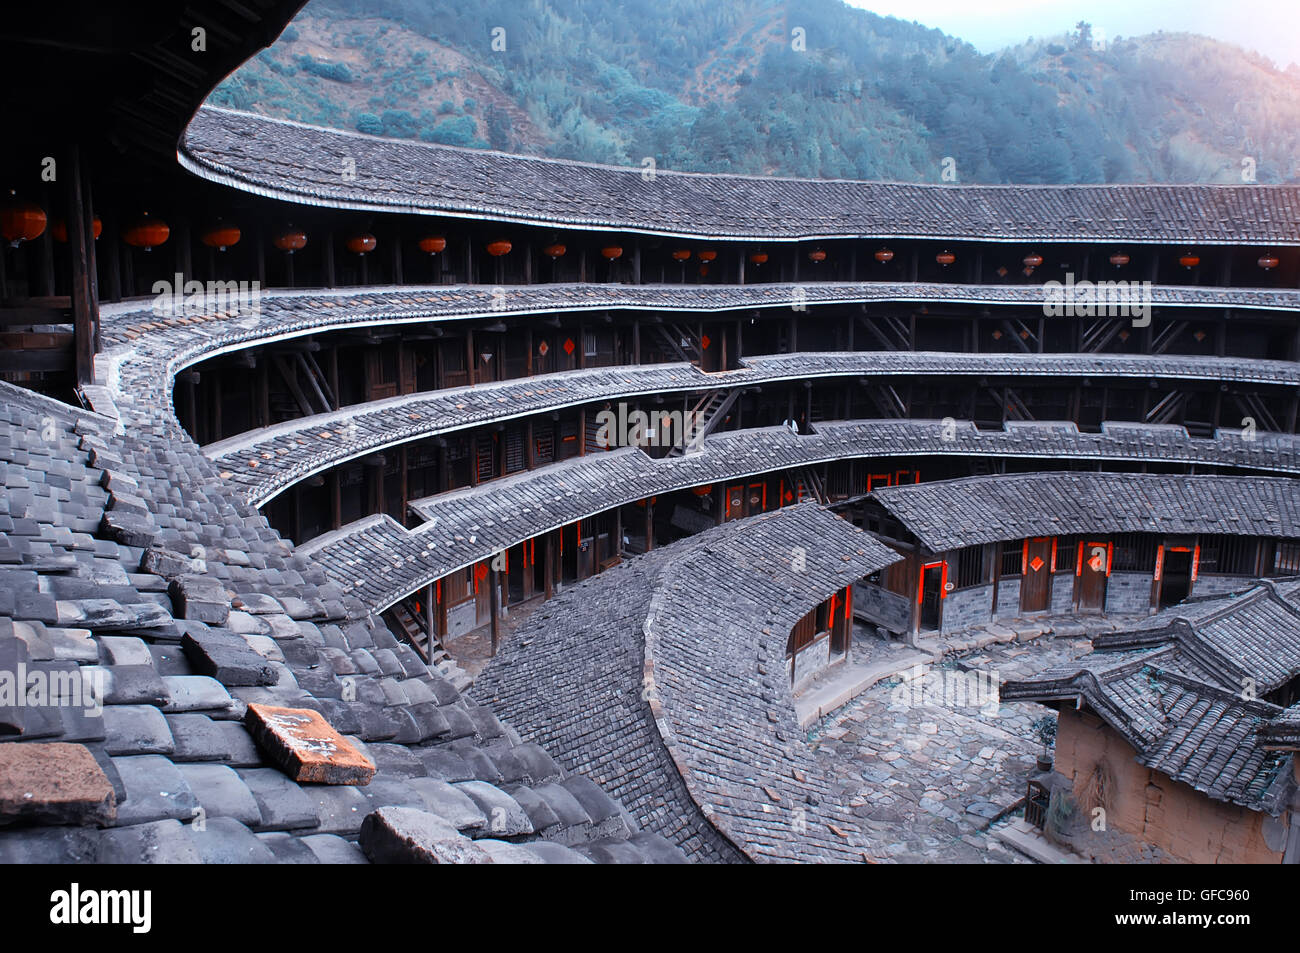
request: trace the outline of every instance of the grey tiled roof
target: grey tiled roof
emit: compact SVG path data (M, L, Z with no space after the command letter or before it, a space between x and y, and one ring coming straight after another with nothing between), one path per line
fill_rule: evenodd
M784 657L787 636L797 621L823 599L865 574L897 560L899 556L816 504L805 503L719 527L643 555L562 593L527 620L480 679L474 695L535 727L535 737L567 764L603 779L645 826L657 831L693 856L720 858L737 849L753 860L861 861L856 821L825 779L796 727ZM806 569L792 569L795 548L805 551Z
M1245 443L1233 436L1214 441L1190 440L1180 428L1114 427L1101 434L1079 434L1072 425L1015 426L1004 431L980 431L968 423L959 425L950 440L941 421L887 421L823 422L814 434L796 435L782 426L713 434L698 451L679 456L653 459L635 447L592 454L410 503L425 522L410 531L390 517L369 517L300 545L340 585L374 609L383 609L423 585L546 531L649 496L740 477L834 460L930 454L996 455L1043 459L1152 460L1249 464L1268 442ZM1034 505L1021 498L1006 513L981 515L984 522L947 521L960 510L909 505L905 496L895 508L906 524L924 529L923 537L952 545L1023 536L998 534L1015 528L1009 516ZM1229 520L1236 504L1195 523L1207 532L1251 532ZM1058 514L1077 512L1081 501L1071 498L1068 508L1040 510L1045 532L1072 532ZM1271 485L1290 486L1290 480L1222 478L1256 497ZM1097 525L1121 526L1120 510L1099 504ZM1126 525L1151 525L1139 501L1134 501ZM1294 438L1288 438L1282 455L1294 465ZM962 482L901 487L911 493ZM1101 476L1108 474L1062 474L1061 478Z
M1295 747L1294 713L1258 699L1300 674L1300 607L1293 593L1277 583L1265 582L1229 595L1198 600L1166 610L1130 629L1094 638L1096 652L1026 679L1002 684L1002 699L1069 702L1081 699L1134 747L1139 762L1189 785L1210 797L1276 815L1286 807L1294 782L1290 779L1289 754L1269 748Z
M1300 188L1293 186L983 186L925 185L659 172L650 177L641 170L517 156L360 135L209 107L199 111L182 140L179 157L187 168L208 179L284 200L334 207L449 214L504 221L613 228L673 235L767 239L845 236L897 238L1076 241L1198 242L1294 245L1300 220ZM344 180L342 159L355 160L355 179Z
M356 839L363 818L385 804L411 807L440 816L488 850L507 837L540 859L612 859L611 849L628 859L681 859L681 854L651 831L638 831L619 806L586 777L565 771L486 708L467 700L437 667L428 666L369 612L268 526L263 517L233 494L178 426L127 392L115 395L122 422L75 409L0 383L0 667L102 678L107 691L102 716L82 705L37 702L0 709L0 736L6 746L68 741L86 745L115 789L117 817L109 828L0 826L0 862L363 861ZM251 702L317 710L379 768L365 787L298 784L273 765L239 720ZM564 820L536 807L557 787L567 790ZM192 824L197 807L206 811L206 828Z
M1300 481L1282 478L1121 473L1049 472L1041 473L977 477L878 489L872 495L934 552L982 543L1036 536L1139 532L1172 534L1191 533L1246 535L1287 538L1300 537Z
M648 394L696 391L768 382L849 376L958 375L1145 377L1282 384L1300 383L1300 365L1290 362L1203 357L1046 354L966 354L946 352L809 352L747 358L740 369L708 374L687 363L611 367L571 371L390 398L262 428L204 446L204 453L218 464L249 500L260 506L293 483L340 463L399 443L587 402ZM1281 447L1293 439L1281 434L1260 442Z

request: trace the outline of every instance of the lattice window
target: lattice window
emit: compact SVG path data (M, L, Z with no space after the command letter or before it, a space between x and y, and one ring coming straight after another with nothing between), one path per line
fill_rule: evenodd
M1001 573L1002 577L1013 576L1021 576L1023 567L1024 539L1013 541L1009 541L1001 543Z
M963 548L958 552L956 563L957 569L955 583L955 589L962 589L971 587L981 584L984 580L984 560L985 548L982 544Z
M1213 535L1200 537L1199 574L1253 575L1256 570L1259 540L1254 537L1240 537L1221 535Z
M1114 539L1114 550L1111 569L1119 571L1154 572L1157 544L1155 537L1144 534L1121 534Z
M1273 575L1289 575L1300 574L1300 542L1292 541L1280 541L1276 547L1272 570Z
M1073 574L1076 569L1077 551L1079 540L1072 538L1061 538L1057 540L1055 572Z

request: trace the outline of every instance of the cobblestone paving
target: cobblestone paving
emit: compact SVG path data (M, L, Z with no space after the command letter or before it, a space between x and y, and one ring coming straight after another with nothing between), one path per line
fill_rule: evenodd
M809 730L810 742L862 824L863 832L876 839L867 852L881 861L971 863L1026 861L1010 853L984 831L991 819L1023 795L1024 784L1040 749L1030 724L1051 710L1033 703L998 704L994 680L1021 678L1090 651L1090 642L1082 638L1046 636L1034 642L995 644L929 668L922 680L894 679L880 683ZM887 651L878 643L863 649L875 658Z

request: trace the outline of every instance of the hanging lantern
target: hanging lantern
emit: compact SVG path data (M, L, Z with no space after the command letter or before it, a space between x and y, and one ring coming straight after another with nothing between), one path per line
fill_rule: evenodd
M148 251L165 243L170 235L170 227L161 219L153 217L146 211L138 220L123 231L123 239L129 245Z
M1119 268L1128 265L1131 261L1130 256L1122 252L1115 252L1110 256L1109 261L1114 267Z
M808 259L816 264L822 262L827 259L827 254L823 249L818 248L808 253Z
M671 257L676 261L683 262L690 259L692 254L689 249L676 249L671 253Z
M878 250L874 253L875 260L881 263L889 263L894 257L894 252L886 247Z
M204 244L224 252L228 248L238 243L241 237L241 230L236 226L227 224L219 221L202 233L201 240Z
M1189 270L1200 265L1200 257L1194 254L1186 253L1178 259L1180 265Z
M601 249L601 256L611 262L621 257L623 253L622 247L618 246L608 246Z
M956 260L956 256L948 250L944 250L944 251L936 255L936 262L945 268L953 264Z
M699 259L703 262L710 262L716 259L718 253L714 250L703 250L698 253Z
M768 254L763 252L754 252L749 257L750 262L756 265L764 265L769 259Z
M491 242L486 245L486 249L489 255L496 257L501 257L509 253L512 248L512 242L503 239Z
M19 199L12 189L0 210L0 234L16 249L23 241L31 241L40 236L45 231L47 220L46 214L40 206L32 202Z
M440 235L429 235L421 238L418 242L418 246L421 251L428 254L433 255L443 252L446 247L446 239Z
M548 257L554 260L564 256L567 251L566 245L561 243L553 243L543 248L543 253Z
M66 223L63 219L54 219L50 226L51 235L56 242L62 243L66 243L68 239ZM102 232L103 224L99 216L94 216L92 223L92 229L93 237L96 241L100 236Z
M699 267L699 277L707 277L709 273L709 264L701 264Z
M1023 258L1023 263L1027 269L1033 269L1039 266L1043 263L1043 258L1040 254L1032 253Z
M305 232L290 225L284 230L275 235L272 240L274 247L291 255L295 252L303 249L307 243L307 236Z
M1267 271L1278 266L1280 262L1279 258L1270 253L1263 256L1258 259L1258 264L1261 269Z
M348 238L346 245L347 249L355 254L363 256L376 248L377 242L376 237L369 233L361 233Z

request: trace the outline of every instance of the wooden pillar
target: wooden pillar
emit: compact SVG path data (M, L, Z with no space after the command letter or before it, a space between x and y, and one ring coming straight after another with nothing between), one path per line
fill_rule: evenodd
M336 467L330 471L328 479L330 498L330 522L332 530L337 530L342 526L341 509L341 484L339 471Z
M474 352L473 335L472 328L467 327L465 335L467 367L467 378L469 385L473 386L476 382L476 357Z
M425 608L425 627L430 639L427 645L427 661L432 658L435 641L441 641L442 634L437 628L436 595L436 586L431 582L424 589L422 601Z
M488 592L490 616L491 654L494 658L498 649L500 633L500 573L495 567L495 560L489 562L488 581Z
M336 279L334 249L333 232L327 230L324 237L324 246L323 250L325 287L333 289L336 285Z
M448 608L445 594L443 594L440 580L436 586L436 590L440 596L437 600L437 629L438 637L440 642L445 644L448 633ZM430 654L432 657L432 650Z
M621 557L621 549L623 530L622 516L621 507L616 507L614 513L614 528L612 544L612 549L610 555L616 557Z
M641 251L640 243L639 242L633 247L632 266L632 283L639 286L642 282Z
M646 501L645 512L645 551L648 552L653 549L654 541L654 498L652 497Z
M72 269L71 299L74 322L74 348L76 380L79 385L93 383L96 329L98 324L98 305L95 292L94 279L95 262L92 226L93 219L88 213L88 191L83 185L79 148L73 145L67 163L69 167L67 202L69 213L67 226Z
M555 531L546 534L544 544L544 597L549 600L553 596L556 565L555 554Z
M394 284L404 284L401 242L398 236L392 237L392 280Z
M634 319L632 335L633 343L633 363L639 365L641 362L641 345L640 324L639 320Z

